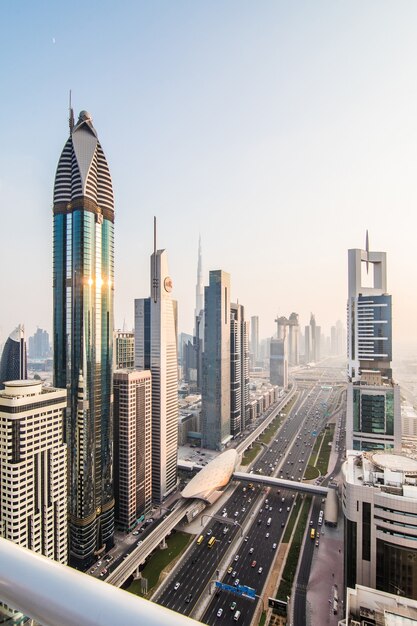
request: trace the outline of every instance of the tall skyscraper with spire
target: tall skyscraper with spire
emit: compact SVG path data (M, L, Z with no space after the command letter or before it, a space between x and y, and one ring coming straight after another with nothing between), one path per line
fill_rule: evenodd
M370 251L368 232L366 232L366 250L352 249L348 250L348 373L346 435L346 447L355 450L401 450L401 421L400 388L393 382L391 365L392 357L392 305L391 296L387 291L387 265L385 252ZM371 281L365 278L364 269L368 275L369 267L372 271Z
M204 284L203 279L202 260L201 237L199 237L198 258L197 274L196 291L196 301L194 317L194 322L199 314L204 308Z
M175 489L177 482L178 420L178 375L177 352L177 302L171 297L172 281L169 275L167 254L166 250L156 250L156 224L155 227L154 251L151 257L151 274L150 278L151 298L135 299L135 366L140 369L150 369L152 377L152 498L159 503L171 492Z
M69 477L68 492L69 536L69 562L82 569L86 569L101 552L114 544L114 515L112 439L113 405L112 370L114 269L114 208L112 183L107 162L89 113L82 110L75 125L71 109L70 120L70 133L58 163L54 187L53 304L54 387L67 389L68 399L65 428L65 438L68 448Z

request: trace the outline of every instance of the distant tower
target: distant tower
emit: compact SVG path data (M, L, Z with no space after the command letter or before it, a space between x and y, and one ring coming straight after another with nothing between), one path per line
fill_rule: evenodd
M203 364L202 399L201 426L203 447L222 450L231 438L230 415L230 275L222 270L209 271L209 286L205 288L205 326Z
M27 379L27 355L24 326L19 324L16 329L10 334L4 346L0 362L0 389L4 389L3 382L10 380L18 380Z
M196 319L204 308L204 285L202 265L202 255L201 240L201 236L199 237L198 258L197 274L196 291L196 301L194 315L194 337L198 336L197 335L196 330Z
M151 374L149 370L143 371L126 369L114 371L114 466L115 498L116 502L115 515L116 523L126 531L132 530L140 517L150 510L152 499L152 449L151 440L152 424L151 401Z
M85 570L95 560L98 552L112 547L114 540L113 448L113 398L112 375L114 270L114 209L112 183L107 162L89 113L82 110L75 125L70 114L70 135L65 144L57 166L54 189L53 220L53 312L54 386L68 390L68 404L65 428L65 438L69 451L69 486L68 505L70 530L69 545L69 561L73 565Z
M299 364L299 317L297 313L292 312L289 318L289 335L288 339L289 365L295 366Z
M287 337L279 339L271 338L270 347L270 380L271 384L279 386L287 390L288 385L288 341Z
M311 350L310 331L310 327L308 324L305 328L305 363L309 363L311 360Z
M177 311L177 303L171 296L172 280L169 275L167 251L156 249L156 225L155 223L154 252L151 256L151 298L135 299L135 367L142 369L150 369L152 376L152 498L159 503L176 488L177 480L178 416Z
M310 361L316 362L317 358L317 352L316 354L317 344L317 339L316 324L315 317L313 313L311 313L310 318Z
M369 241L367 233L365 250L353 249L348 250L348 380L347 399L346 444L347 449L362 450L394 449L401 450L401 424L400 391L399 386L393 383L391 366L392 352L392 323L391 296L387 292L386 252L373 252L369 250ZM370 264L373 270L373 287L363 286L363 271L369 269Z
M67 449L63 437L64 414L67 402L67 390L43 387L41 382L29 380L5 381L5 390L0 392L0 454L1 462L0 485L0 536L66 565L68 554L67 535L68 531L67 508Z
M259 316L252 316L250 321L251 333L251 342L250 346L252 355L253 362L253 366L255 367L259 358Z

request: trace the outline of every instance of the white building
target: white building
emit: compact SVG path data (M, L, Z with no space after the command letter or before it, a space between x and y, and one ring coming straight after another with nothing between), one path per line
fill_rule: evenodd
M376 589L417 599L417 461L403 455L378 452L367 452L363 453L347 451L347 459L342 468L344 476L342 502L345 519L345 584L353 589L356 583Z
M119 369L134 368L134 332L129 332L118 330L113 333L113 370Z
M171 298L172 282L168 270L167 252L163 250L155 250L151 257L151 298L135 300L135 367L141 369L151 369L152 379L152 498L159 503L176 488L177 480L178 418L178 376L177 353L177 303Z
M0 394L0 536L64 564L67 564L67 447L63 440L64 411L67 405L67 390L42 387L42 383L37 381L20 380L5 382L5 388Z
M149 370L116 370L113 377L114 395L114 478L116 507L115 508L115 522L125 530L132 529L139 518L151 509L152 495L152 447L151 374Z

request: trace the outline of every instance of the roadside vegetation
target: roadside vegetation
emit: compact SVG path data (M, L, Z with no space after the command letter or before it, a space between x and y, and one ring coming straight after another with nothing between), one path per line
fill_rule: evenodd
M193 541L195 536L187 533L179 532L174 532L166 539L167 549L158 549L150 558L142 571L142 577L148 579L148 590L147 594L142 594L140 579L134 580L127 590L132 593L144 597L149 597L154 588L157 584L163 570L171 569L190 543Z
M287 601L287 595L290 597L294 578L300 553L300 550L307 522L311 501L311 497L306 497L303 502L303 503L300 515L293 537L287 558L282 577L276 596L279 600Z
M257 443L255 443L252 448L246 450L242 458L241 465L245 466L250 464L256 457L260 451L261 449L261 445Z

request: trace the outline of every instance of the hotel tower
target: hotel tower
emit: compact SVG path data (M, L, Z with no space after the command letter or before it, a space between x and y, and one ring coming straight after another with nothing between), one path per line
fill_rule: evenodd
M69 562L80 569L86 569L101 552L113 545L114 525L114 510L112 452L113 393L112 384L113 306L114 281L113 238L114 210L112 184L108 166L89 113L82 110L75 125L71 111L70 133L59 160L55 179L53 213L54 224L53 263L53 294L54 387L67 389L68 404L65 426L65 438L68 448L69 479L68 484Z

